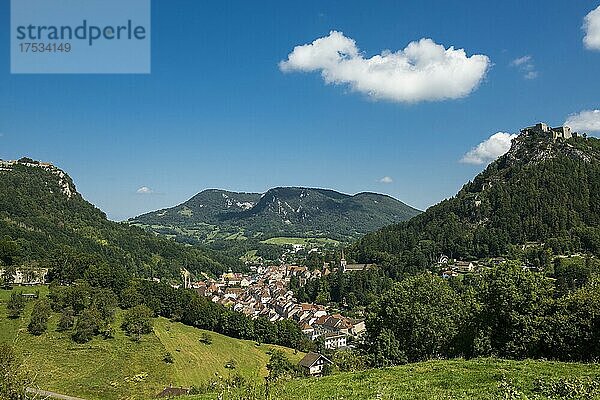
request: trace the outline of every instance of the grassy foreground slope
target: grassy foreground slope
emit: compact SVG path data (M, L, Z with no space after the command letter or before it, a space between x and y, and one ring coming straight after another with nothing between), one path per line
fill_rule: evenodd
M88 400L101 399L133 399L152 398L166 386L170 385L187 387L208 382L217 373L225 377L230 373L237 373L251 380L261 381L266 374L266 364L269 358L267 351L274 346L265 345L257 346L251 341L239 340L211 332L212 344L206 345L198 342L203 331L161 318L155 319L154 334L145 335L139 343L133 341L119 329L123 313L117 312L115 323L115 338L105 340L98 337L83 345L76 344L69 338L70 332L57 332L58 315L54 314L50 320L47 332L37 337L26 332L33 303L29 302L21 319L11 320L6 318L6 303L12 292L0 289L0 341L12 344L23 359L25 364L36 376L36 385L41 389L84 398ZM296 361L304 355L285 349L291 360ZM236 370L228 370L223 366L233 359L236 363ZM175 363L169 364L163 360L168 351L172 356ZM15 288L27 293L37 290L30 288ZM43 297L47 292L47 288L39 288Z
M600 366L592 364L565 363L542 361L512 361L494 359L452 360L431 361L391 368L371 370L354 373L346 373L320 378L295 380L270 388L270 398L281 400L300 399L304 400L379 399L417 399L428 400L451 399L557 399L566 397L548 395L534 390L534 382L539 379L554 381L562 378L577 379L583 382L600 379ZM245 393L223 393L221 399L264 399L265 395L263 389L255 389ZM200 400L217 399L218 394L191 396L185 400ZM568 397L571 398L599 398L591 395L591 397ZM499 386L511 386L508 390Z
M268 351L273 348L277 348L286 352L290 360L296 364L305 354L281 347L272 345L258 345L253 341L235 339L212 332L201 330L178 323L173 323L163 318L155 320L154 333L173 357L173 385L187 387L191 385L206 382L217 373L224 377L236 373L250 379L259 380L267 375L266 365L269 360ZM199 340L203 332L209 333L212 339L212 344L204 344ZM234 359L236 366L235 370L225 368L225 364Z

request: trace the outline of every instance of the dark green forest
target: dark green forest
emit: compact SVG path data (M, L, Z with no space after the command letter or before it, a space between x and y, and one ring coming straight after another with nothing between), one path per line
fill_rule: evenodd
M582 259L555 259L553 274L532 271L521 268L519 263L509 262L481 273L448 280L426 273L408 277L397 283L368 308L367 336L363 347L373 366L395 365L431 359L460 357L467 358L490 356L511 359L541 358L554 360L596 362L600 357L600 291L599 260L588 258Z
M106 215L88 202L77 192L71 178L57 169L51 171L38 167L18 164L11 167L11 171L0 171L0 262L6 265L28 265L51 268L55 278L66 283L83 278L89 266L139 277L178 278L182 267L193 273L206 272L218 274L232 267L241 268L239 261L222 255L218 252L180 244L148 233L139 228L107 220ZM65 184L73 191L70 197L62 192Z
M205 190L178 206L145 214L131 219L130 222L158 233L174 236L177 241L193 243L211 243L216 240L228 238L246 239L259 241L273 237L284 236L315 238L326 238L349 242L367 233L393 223L405 220L417 215L419 211L391 197L374 193L360 193L352 196L331 190L294 187L281 187L272 189L263 194L249 193L238 193L220 190Z
M470 260L499 256L518 258L524 248L535 246L551 250L555 255L583 252L600 256L600 139L580 137L554 143L551 139L531 133L519 135L510 151L491 164L472 181L466 184L455 197L445 200L408 221L387 227L365 236L351 247L351 257L364 262L375 262L384 267L389 276L396 278L428 269L442 253L452 258Z

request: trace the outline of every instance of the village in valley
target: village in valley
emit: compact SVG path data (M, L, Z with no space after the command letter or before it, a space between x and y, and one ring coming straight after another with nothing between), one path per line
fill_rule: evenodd
M195 290L199 295L209 298L214 302L241 313L253 319L263 317L273 322L288 319L296 322L308 339L315 341L321 339L325 350L333 350L349 347L353 347L352 343L358 341L366 330L364 318L356 319L347 317L325 305L298 302L289 286L291 280L296 278L301 286L310 280L338 272L349 273L376 267L372 264L348 264L343 255L339 265L333 267L326 262L321 269L311 270L307 267L287 264L265 266L261 265L251 265L249 273L237 273L230 271L215 279L205 275L199 280L192 280L190 273L183 272L184 287Z

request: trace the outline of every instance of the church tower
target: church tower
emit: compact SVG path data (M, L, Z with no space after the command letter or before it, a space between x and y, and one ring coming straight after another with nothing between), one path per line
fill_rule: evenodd
M344 255L344 250L343 247L341 253L340 268L342 272L345 272L346 270L347 262Z

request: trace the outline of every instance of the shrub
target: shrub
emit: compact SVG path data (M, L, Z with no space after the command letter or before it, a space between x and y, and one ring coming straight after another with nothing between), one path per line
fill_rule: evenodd
M201 335L200 342L204 343L204 344L208 345L212 344L212 335L206 332L203 332Z

